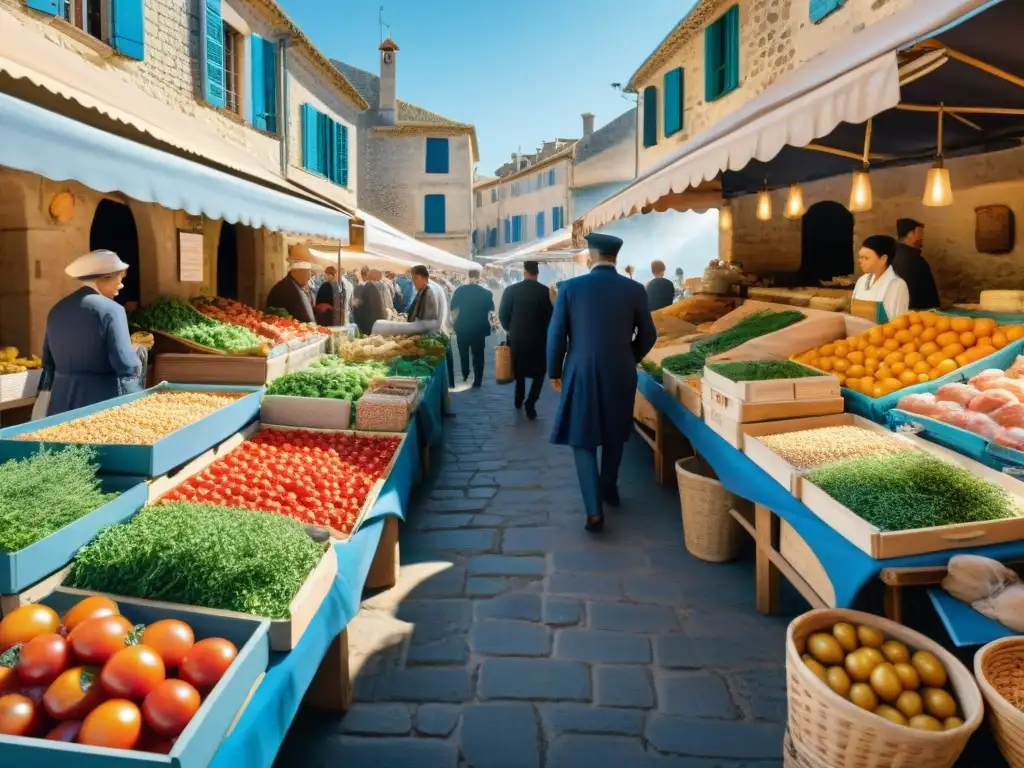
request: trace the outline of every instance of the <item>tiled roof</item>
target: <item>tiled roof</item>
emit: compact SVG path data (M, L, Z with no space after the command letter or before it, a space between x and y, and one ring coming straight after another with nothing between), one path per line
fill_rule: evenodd
M625 90L633 92L656 71L668 61L679 47L706 26L724 5L735 0L696 0L693 7L686 16L682 18L632 76Z

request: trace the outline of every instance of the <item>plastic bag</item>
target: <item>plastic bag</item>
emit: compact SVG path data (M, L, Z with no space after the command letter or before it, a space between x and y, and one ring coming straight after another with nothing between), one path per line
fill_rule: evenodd
M1024 586L1017 574L995 560L975 555L956 555L949 560L947 574L941 586L954 597L969 604L981 614L1017 632L1024 632Z

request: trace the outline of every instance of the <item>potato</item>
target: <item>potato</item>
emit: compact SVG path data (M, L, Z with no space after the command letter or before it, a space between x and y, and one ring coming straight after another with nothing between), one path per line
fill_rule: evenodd
M927 651L918 651L912 655L911 663L920 677L921 682L926 686L939 689L947 683L947 673L940 661L931 653Z
M862 647L846 656L844 664L845 669L853 680L859 682L867 682L873 670L885 661L877 649L868 647Z
M906 646L899 642L894 640L890 640L883 643L881 647L881 651L888 661L894 664L899 663L905 663L910 661L910 653Z
M877 696L871 687L865 683L856 683L851 686L849 698L852 703L861 708L873 712L879 705L879 701Z
M909 724L911 728L934 731L942 731L943 727L941 723L933 717L925 714L920 714L909 719Z
M858 639L861 645L874 648L880 648L885 641L884 635L878 629L865 625L861 625L857 627Z
M843 663L844 657L843 649L837 640L830 634L819 632L811 635L807 642L807 650L812 656L824 665L835 665Z
M895 663L894 668L900 679L902 685L905 690L917 691L921 684L920 676L914 666L909 663Z
M878 706L874 711L874 714L878 715L896 724L900 725L907 726L908 722L905 716L898 710L888 705L883 704Z
M893 666L889 663L883 663L878 665L872 670L869 678L872 689L878 694L879 698L886 702L895 702L903 691L902 686Z
M946 691L938 688L926 688L922 690L921 695L924 705L925 711L929 714L940 720L955 716L957 709L956 703L952 696Z
M806 666L820 679L824 682L827 682L826 668L809 654L805 654L802 658Z
M958 717L948 717L943 722L943 730L951 730L959 727L964 724L962 719Z
M856 630L852 624L841 622L834 625L832 632L833 637L837 640L844 651L848 653L854 651L859 647L859 643Z
M922 698L916 691L910 690L906 690L901 693L896 702L896 708L899 710L908 718L918 715L923 713L924 709Z
M833 666L828 669L826 675L826 682L833 691L843 697L847 697L851 688L852 682L845 669L839 666Z

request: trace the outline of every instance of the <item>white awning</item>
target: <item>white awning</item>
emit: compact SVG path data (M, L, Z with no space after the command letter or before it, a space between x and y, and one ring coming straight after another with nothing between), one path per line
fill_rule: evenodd
M900 101L898 50L982 6L992 4L991 0L930 0L912 5L850 37L791 72L706 131L680 146L678 150L619 192L594 207L573 225L583 235L633 213L662 208L656 201L670 194L680 195L716 178L724 170L738 171L754 159L765 162L775 157L785 145L804 146L832 132L842 122L857 124L897 105ZM708 208L708 201L703 197L693 200L692 208Z
M570 228L564 227L550 234L507 253L489 262L498 265L514 263L518 261L530 260L533 256L550 251L561 251L572 247L572 232Z
M443 271L467 272L474 269L480 269L480 265L476 262L450 253L434 246L420 241L385 222L358 209L355 216L364 222L364 248L368 253L423 265Z
M417 262L374 253L367 251L353 251L343 249L339 251L329 251L312 248L308 248L304 252L311 257L312 261L322 268L329 266L339 266L343 270L357 270L364 266L385 271L404 272L416 264Z

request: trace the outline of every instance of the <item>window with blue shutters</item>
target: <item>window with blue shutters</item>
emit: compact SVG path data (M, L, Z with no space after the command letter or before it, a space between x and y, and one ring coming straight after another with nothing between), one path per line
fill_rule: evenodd
M77 7L69 0L25 0L27 7L45 14L60 17L89 35L105 42L123 56L138 60L144 60L144 0L92 0Z
M497 247L498 232L497 227L488 229L487 246L491 248Z
M426 173L435 174L445 174L449 173L449 138L426 138Z
M664 108L664 134L667 138L683 129L684 101L684 69L676 68L665 73L663 90Z
M424 199L424 232L428 234L443 234L446 232L445 207L445 195L441 194L427 194Z
M110 0L110 7L111 13L110 22L111 46L124 56L141 61L144 57L144 15L143 0Z
M809 13L811 22L816 23L840 8L845 4L846 0L810 0Z
M300 109L302 141L302 167L308 171L318 174L343 187L348 187L349 136L347 126L337 122L308 104L302 104Z
M278 74L277 57L278 50L276 44L253 33L250 37L251 64L250 81L251 90L249 103L250 107L249 122L256 128L272 133L277 133L278 127Z
M556 174L556 169L553 168L548 171L548 182L549 186L555 186L557 177Z
M37 11L51 15L64 15L64 0L26 0L27 7Z
M226 104L225 95L224 56L223 25L220 0L201 0L201 66L204 98L211 105L224 108Z
M657 144L658 138L657 113L657 87L652 85L645 88L643 92L643 144L645 148L653 147Z
M536 213L536 236L538 239L543 237L545 233L545 215L543 211Z
M739 83L739 5L734 5L705 29L705 101L712 101L720 98L738 87Z
M564 206L557 206L552 208L552 232L556 232L564 226Z

